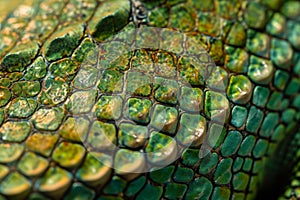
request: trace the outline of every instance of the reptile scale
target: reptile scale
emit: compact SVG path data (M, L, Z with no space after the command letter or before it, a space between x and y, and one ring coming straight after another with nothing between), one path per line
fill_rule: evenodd
M29 199L33 200L54 199L106 200L136 199L140 200L177 199L211 199L216 200L239 199L300 199L300 133L299 129L300 111L300 1L291 0L97 0L31 0L22 2L10 12L0 12L0 199Z

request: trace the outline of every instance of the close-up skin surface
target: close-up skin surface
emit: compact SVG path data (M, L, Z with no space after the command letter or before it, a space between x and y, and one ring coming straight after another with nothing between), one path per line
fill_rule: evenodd
M52 199L109 200L136 199L140 200L179 199L246 200L259 199L300 199L300 4L300 0L48 0L12 1L0 0L0 49L0 199L21 199L42 200Z

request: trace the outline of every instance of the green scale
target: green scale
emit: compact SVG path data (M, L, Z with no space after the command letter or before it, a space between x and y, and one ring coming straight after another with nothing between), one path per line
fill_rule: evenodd
M300 133L299 129L300 109L300 1L294 0L155 0L45 0L0 2L3 11L0 15L0 200L13 199L48 200L52 199L109 200L135 199L142 200L176 199L227 200L258 199L300 199Z

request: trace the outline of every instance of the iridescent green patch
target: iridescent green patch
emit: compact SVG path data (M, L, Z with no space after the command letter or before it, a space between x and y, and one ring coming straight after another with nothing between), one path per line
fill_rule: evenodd
M202 110L203 108L203 91L201 90L202 89L183 86L182 88L181 86L181 93L179 101L180 102L180 106L183 110L193 112L198 112Z
M11 90L14 95L21 97L32 97L36 95L40 92L41 88L41 86L39 82L29 81L20 81L13 84Z
M260 131L259 130L259 135L265 137L270 137L272 134L276 125L279 121L279 115L278 113L270 112L265 116L263 123L262 123Z
M147 139L149 134L147 128L143 126L135 125L127 123L122 123L119 127L118 137L120 146L124 146L132 148L138 148L143 147L146 142Z
M270 40L269 35L258 32L255 31L250 29L250 30L247 31L247 41L246 46L249 51L259 56L262 56L268 58L269 56L269 52Z
M69 92L69 87L68 83L64 80L60 78L56 78L48 77L44 80L42 91L40 95L39 96L39 100L42 104L49 105L56 105L62 102L66 99Z
M221 184L228 184L230 181L232 177L231 167L232 167L233 162L232 158L223 158L219 163L217 166L216 170L214 174L214 179L216 183Z
M62 59L56 62L53 62L49 67L49 69L51 73L54 77L60 77L66 80L72 80L74 77L74 75L77 71L79 67L79 65L71 60L67 58L63 59Z
M123 89L124 75L121 73L115 70L106 70L101 73L100 81L98 87L101 92L106 93L118 93L122 91Z
M1 65L0 76L0 163L0 199L95 199L101 200L144 199L256 199L256 193L266 194L263 176L273 171L265 167L265 163L274 166L268 157L276 154L279 162L287 162L274 150L287 148L281 145L288 133L292 136L300 116L299 74L300 74L298 25L300 5L298 1L266 0L251 1L201 0L185 0L133 1L123 0L99 2L74 0L66 1L53 0L49 3L40 0L32 9L31 2L26 2L7 16L0 16L2 27L0 35L3 43L0 48ZM12 173L17 173L31 184L28 190L14 185L11 191L22 193L21 197L2 192L2 184ZM285 194L299 196L299 180L292 180L292 189ZM292 149L298 140L298 135L288 147ZM20 46L22 41L27 41L34 46ZM13 67L3 67L3 61ZM289 153L283 156L294 159ZM23 129L21 123L27 124Z
M198 147L202 144L204 139L207 127L206 126L206 119L200 115L195 115L184 113L185 114L181 115L179 128L175 138L178 141L185 146Z
M92 126L89 132L87 140L87 144L90 145L93 149L110 150L114 149L117 142L116 128L115 127L113 124L105 123L99 121L95 121Z
M90 90L88 91L79 91L74 93L70 96L69 100L66 104L67 108L72 114L76 115L86 113L88 113L91 109L95 103L97 92L96 90Z
M14 142L19 142L24 141L30 132L31 130L30 124L28 122L16 121L7 121L9 122L5 122L0 128L0 134L2 138L3 141Z
M250 61L251 63L248 69L248 75L252 81L253 80L256 83L263 84L267 84L271 81L273 77L274 69L273 65L271 61L260 58L255 56L251 56Z
M58 137L57 135L49 134L50 133L46 134L37 133L30 136L29 137L26 142L26 147L31 150L44 156L49 156L54 148L55 145L58 139ZM40 141L43 141L43 145L41 145Z
M300 88L300 82L298 78L294 78L294 76L290 81L286 88L285 93L286 95L291 96L298 92Z
M122 112L122 103L123 101L121 97L117 96L101 96L97 103L96 104L94 110L95 108L95 114L97 117L97 118L109 120L116 120L121 116Z
M264 114L262 110L259 109L254 106L251 106L248 116L246 124L246 130L253 133L256 133L259 128L261 123L263 119Z
M170 107L165 106L157 104L154 109L153 113L152 113L150 125L154 127L159 131L163 131L168 133L170 134L174 134L177 126L178 118L178 112L176 108Z
M231 76L227 90L227 95L229 99L235 103L241 104L245 104L248 103L252 95L252 84L248 78L246 76L242 75L237 75L235 76Z
M293 55L293 51L291 45L287 42L283 40L279 40L279 39L274 38L272 39L271 48L271 59L274 63L277 66L284 69L288 69L290 67L292 60Z
M171 137L161 133L157 132L152 132L148 143L146 146L145 151L147 154L147 158L150 163L157 165L165 165L170 163L173 162L176 157L177 151L177 145L175 140Z
M258 139L258 140L253 150L253 154L254 158L258 158L265 154L267 150L268 146L268 141L264 139Z
M67 142L63 142L58 145L58 146L53 152L52 159L55 161L60 165L63 167L70 168L74 168L80 164L85 154L85 150L81 145Z
M281 14L279 13L275 13L272 18L269 22L266 27L267 32L268 32L273 35L281 37L285 37L286 36L284 31L285 29L286 21L285 17Z
M46 108L42 108L35 112L32 117L31 120L33 124L35 127L36 128L40 130L56 130L61 124L65 114L65 110L61 107L54 107L50 109Z
M36 59L35 60L26 70L24 77L26 80L30 80L32 81L40 79L44 77L45 77L47 71L46 70L46 64L43 58L41 56Z
M234 48L229 46L225 46L225 53L226 51L225 60L225 65L227 68L233 72L241 73L242 72L246 72L248 68L248 53L242 49L238 48Z
M247 115L248 112L246 107L244 107L236 105L232 109L231 120L231 124L236 127L239 128L244 124L246 119Z
M47 168L49 164L49 163L46 159L31 152L26 152L23 156L18 163L18 169L24 174L28 176L37 176L44 172Z
M214 123L211 123L209 128L208 139L208 143L211 147L216 148L218 148L223 142L226 135L226 129L222 126L218 124Z
M205 115L214 120L218 121L222 123L227 122L229 115L229 109L230 111L229 103L227 99L223 94L211 91L206 91L205 96L205 105L204 107Z
M225 139L221 149L221 152L224 157L230 156L235 154L238 149L239 146L243 138L242 137L241 133L237 131L230 131Z
M145 124L149 123L150 119L149 113L152 105L152 103L151 101L147 99L130 98L127 100L126 107L126 115L132 120L136 122Z
M270 90L268 88L260 86L256 86L254 90L253 95L252 102L256 105L262 107L264 107L266 104L268 100L270 94Z
M177 82L178 81L163 78L159 77L155 77L154 82L154 96L156 100L163 103L176 104L178 100L179 93L179 86Z
M292 21L288 21L287 25L288 27L288 37L287 37L291 44L293 46L297 49L299 50L300 48L300 41L299 37L298 37L300 33L299 28L300 30L300 26L299 23L296 23Z
M291 123L292 122L294 117L296 114L296 110L291 108L289 109L288 109L284 111L283 110L282 117L282 121L286 123L287 124Z
M25 118L30 116L34 112L38 105L36 101L32 99L28 99L20 97L13 99L9 105L8 104L7 112L8 116L12 118Z

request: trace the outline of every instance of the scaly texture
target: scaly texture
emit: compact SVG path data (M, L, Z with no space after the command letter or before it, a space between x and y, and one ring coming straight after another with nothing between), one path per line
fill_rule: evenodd
M1 16L0 47L0 199L210 199L238 199L273 198L294 199L300 198L299 169L299 154L296 150L300 144L298 126L300 119L300 40L298 36L300 28L300 1L266 0L249 1L243 0L145 0L141 1L113 0L109 1L82 0L33 0L21 5L6 16ZM289 185L288 175L293 175ZM291 171L291 162L296 167ZM283 184L288 184L286 192Z

